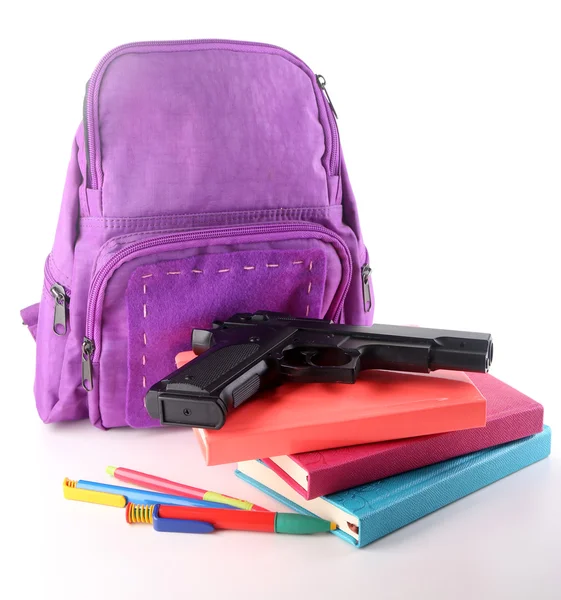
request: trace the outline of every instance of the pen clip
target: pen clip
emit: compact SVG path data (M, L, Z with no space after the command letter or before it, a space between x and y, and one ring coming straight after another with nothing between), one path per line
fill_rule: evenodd
M63 482L63 494L66 499L87 502L96 504L123 508L127 503L125 496L103 492L82 489L76 487L76 481L65 478Z
M186 533L195 533L197 534L210 533L214 531L214 526L207 522L202 521L178 519L162 518L158 516L158 510L156 509L153 514L153 527L155 531L163 532Z

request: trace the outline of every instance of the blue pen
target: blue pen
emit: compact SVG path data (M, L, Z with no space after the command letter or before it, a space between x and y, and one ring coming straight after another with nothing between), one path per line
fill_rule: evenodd
M118 495L125 497L128 502L145 505L164 504L169 505L198 507L217 508L224 509L224 504L162 493L140 489L112 485L82 480L77 480L75 488Z

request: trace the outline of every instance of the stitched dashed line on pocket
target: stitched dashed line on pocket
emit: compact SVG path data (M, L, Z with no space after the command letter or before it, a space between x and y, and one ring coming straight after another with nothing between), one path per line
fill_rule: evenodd
M311 291L312 287L312 281L310 280L307 290L308 297ZM310 304L308 303L306 307L306 311L305 316L308 317L309 315L310 308ZM308 269L311 273L313 266L313 261L310 260L310 261Z
M265 266L267 268L276 268L280 267L280 263L266 263ZM243 266L243 270L248 271L257 269L255 265L247 265ZM183 273L182 271L169 271L165 273L168 275L179 275ZM204 270L200 269L191 269L191 273L198 274L204 274ZM232 270L229 268L223 268L216 271L218 273L226 273ZM295 265L300 265L305 263L302 259L298 261L293 261L292 264ZM142 278L147 278L153 276L153 274L147 274L142 276ZM309 269L311 272L312 268L313 261L310 261Z
M145 320L147 317L147 285L143 283L143 316ZM145 349L147 345L147 337L146 332L143 332L143 342ZM143 372L142 379L142 384L143 388L146 388L146 378ZM143 368L146 364L146 355L147 354L143 353L142 358L142 362ZM152 274L148 274L141 277L144 279L152 276Z
M148 315L147 298L147 284L143 282L143 300L142 305L143 309L143 318L146 319ZM145 349L141 359L143 368L147 363L146 350L148 341L146 332L144 330L143 335L143 345ZM265 263L265 268L278 268L281 263ZM243 267L243 271L253 271L257 267L253 265L247 265ZM200 269L191 269L191 273L197 275L204 274L204 270ZM215 271L222 274L231 272L231 268L223 268ZM169 271L165 274L172 276L177 275L181 275L183 271ZM304 260L291 261L294 266L306 264ZM310 280L307 286L307 295L310 295L312 288L312 281ZM143 372L142 377L142 387L146 389L146 376ZM311 273L313 266L313 262L311 259L306 269ZM141 275L141 279L147 279L153 277L152 273ZM310 303L306 304L305 316L308 317L310 310Z

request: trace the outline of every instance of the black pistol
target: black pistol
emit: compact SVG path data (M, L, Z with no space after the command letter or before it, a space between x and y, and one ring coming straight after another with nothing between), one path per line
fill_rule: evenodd
M259 391L288 381L306 383L317 382L354 383L360 371L372 369L426 373L440 369L487 373L493 359L493 345L491 334L404 326L378 325L363 327L340 325L326 320L305 318L294 318L282 313L260 311L252 314L239 313L224 321L214 321L212 330L193 329L192 348L197 357L150 388L145 398L147 412L162 423L214 429L220 429L224 424L228 413L248 400Z

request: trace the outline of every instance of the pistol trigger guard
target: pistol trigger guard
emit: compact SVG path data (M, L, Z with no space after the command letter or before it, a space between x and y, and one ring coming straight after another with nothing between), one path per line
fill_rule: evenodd
M313 382L322 383L354 383L360 367L360 353L354 350L345 350L339 347L327 346L319 346L310 348L295 347L285 352L280 364L280 370L283 376L292 381L307 383Z

